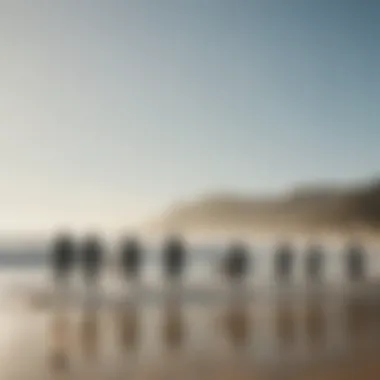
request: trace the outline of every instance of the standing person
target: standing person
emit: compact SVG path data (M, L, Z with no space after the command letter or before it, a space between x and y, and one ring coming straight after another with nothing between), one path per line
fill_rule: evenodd
M234 243L229 249L227 253L225 265L225 271L228 277L233 280L242 280L244 276L246 276L248 269L249 262L248 257L248 253L246 247L241 243Z
M121 247L121 265L123 273L126 279L137 279L140 273L142 261L142 251L141 246L137 238L132 237L128 237L123 240Z
M69 234L65 233L57 236L54 242L52 250L52 257L51 255L53 274L56 282L61 284L61 281L66 280L70 271L73 269L75 258L75 247L73 239Z
M306 255L306 259L305 263L307 276L308 276L308 280L315 281L320 281L324 267L324 253L322 247L316 244L313 244L308 247Z
M99 239L96 235L89 235L83 243L82 248L82 262L85 279L88 285L94 285L99 275L100 270L102 265L103 257L103 248L101 243Z
M355 281L362 280L365 274L365 253L363 247L357 243L353 242L348 247L346 254L346 273L350 281Z
M165 275L169 281L180 280L183 274L185 265L186 253L185 247L182 239L178 236L172 236L166 243L164 248L163 255L163 260Z
M293 270L294 258L294 254L291 247L288 243L282 243L277 249L275 255L274 262L276 279L282 282L289 282L292 275Z

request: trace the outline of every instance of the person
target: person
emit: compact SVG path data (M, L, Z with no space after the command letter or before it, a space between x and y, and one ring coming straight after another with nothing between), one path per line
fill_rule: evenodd
M53 245L52 254L52 265L54 274L56 279L60 280L67 277L68 273L72 270L74 263L75 250L74 243L72 237L68 234L61 234L57 236Z
M94 281L99 274L101 268L103 255L103 249L99 240L95 235L89 235L85 240L82 247L82 263L86 280L90 283Z
M167 242L164 248L163 256L165 275L171 279L178 278L183 274L185 263L185 258L186 254L184 244L178 236L172 236Z
M292 250L289 244L283 242L277 249L275 256L275 273L278 280L283 281L289 281L292 273L294 259Z
M348 247L346 255L346 270L349 280L354 281L362 279L365 273L365 262L364 251L362 247L357 243L353 242Z
M136 238L127 238L122 242L121 253L121 264L123 272L126 278L131 277L137 277L139 273L141 265L141 259L142 254L140 244Z
M308 249L306 257L306 272L307 274L309 279L314 280L319 280L321 276L321 274L323 267L324 256L322 248L318 245L314 244L312 244Z
M240 279L247 274L248 266L248 254L247 250L244 245L239 243L234 243L230 248L227 254L225 265L225 270L228 277L232 279Z

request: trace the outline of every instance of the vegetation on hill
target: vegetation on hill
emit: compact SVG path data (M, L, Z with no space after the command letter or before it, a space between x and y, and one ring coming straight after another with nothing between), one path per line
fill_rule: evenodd
M344 188L318 188L314 187L299 189L279 197L265 198L246 197L235 195L213 195L201 198L195 201L178 204L171 207L154 225L160 230L194 231L205 229L211 230L215 229L226 228L237 230L251 228L282 228L286 227L299 228L321 228L344 229L359 226L373 230L380 230L380 181L358 187Z

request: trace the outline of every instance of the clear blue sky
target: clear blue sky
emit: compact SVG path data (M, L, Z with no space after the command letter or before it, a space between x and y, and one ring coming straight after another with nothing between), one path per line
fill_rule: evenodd
M300 182L337 180L348 181L380 174L380 1L358 0L240 0L160 0L109 1L83 0L47 1L0 0L0 149L1 229L35 229L68 223L79 228L93 223L107 228L140 221L164 209L173 201L215 191L273 192L282 190Z

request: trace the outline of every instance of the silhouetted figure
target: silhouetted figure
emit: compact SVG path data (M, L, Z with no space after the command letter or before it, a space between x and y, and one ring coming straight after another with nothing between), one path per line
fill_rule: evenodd
M324 261L324 254L322 248L318 245L311 245L306 252L305 267L308 280L315 281L319 281L321 278L323 269Z
M239 243L234 243L230 248L227 253L225 261L225 271L227 275L230 279L242 279L247 273L249 264L248 253L247 249L244 245Z
M69 273L72 269L74 265L75 255L75 247L73 239L67 234L60 234L56 239L53 245L51 260L55 279L59 281L63 279L66 279Z
M85 278L88 284L93 284L96 280L99 274L102 265L103 253L103 248L99 239L95 236L89 236L84 242L82 248L82 262Z
M137 239L133 238L128 238L123 241L121 249L121 264L123 272L127 280L128 279L135 278L139 275L141 267L142 259L142 250L140 245Z
M365 275L365 256L364 249L360 245L356 244L351 244L348 248L346 255L346 271L349 281L355 281L362 280Z
M184 244L179 237L173 237L168 240L165 246L163 254L164 256L163 261L164 259L164 268L166 276L170 279L177 279L181 277L183 273L184 269L186 256L186 252Z
M291 246L288 244L281 244L278 248L275 254L274 259L274 263L276 279L282 282L289 282L293 272L294 256Z

